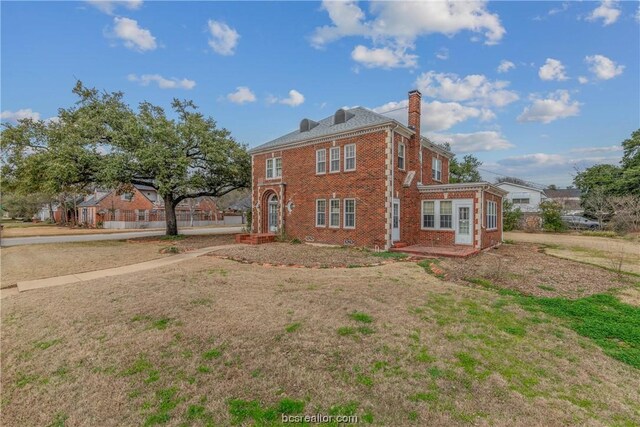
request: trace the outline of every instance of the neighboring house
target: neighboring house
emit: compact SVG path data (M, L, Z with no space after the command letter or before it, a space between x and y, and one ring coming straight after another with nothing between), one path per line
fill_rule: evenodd
M449 184L449 162L453 154L420 135L421 93L415 89L409 93L408 126L364 108L340 109L333 115L318 122L303 118L298 130L252 149L252 233L281 233L307 241L388 249L394 245L419 244L434 246L465 245L479 250L499 244L502 239L502 198L506 191L486 182Z
M495 185L508 193L505 198L514 204L514 208L519 208L523 212L539 212L539 204L547 198L543 190L536 188L519 184L508 182L502 182Z
M116 190L104 191L97 190L78 205L78 214L79 222L91 226L101 225L107 228L129 228L162 227L165 220L164 202L153 187L142 185L134 185L132 191L118 194ZM196 199L187 199L178 204L176 208L176 215L179 225L210 225L219 218L215 201L210 197L200 197Z
M581 191L578 189L548 189L544 190L546 197L558 203L562 206L562 210L566 213L579 213L583 211L581 207Z

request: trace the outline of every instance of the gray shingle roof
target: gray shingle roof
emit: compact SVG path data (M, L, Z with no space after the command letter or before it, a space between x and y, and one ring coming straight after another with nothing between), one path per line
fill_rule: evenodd
M330 135L386 123L396 123L404 127L403 125L390 118L362 107L355 107L345 111L355 115L345 122L334 125L334 114L319 121L319 124L309 131L301 132L298 129L280 137L251 149L250 152L254 152L261 151L311 139L313 139Z
M91 196L90 198L86 200L79 204L78 203L78 207L88 207L93 206L96 204L96 200L94 196Z

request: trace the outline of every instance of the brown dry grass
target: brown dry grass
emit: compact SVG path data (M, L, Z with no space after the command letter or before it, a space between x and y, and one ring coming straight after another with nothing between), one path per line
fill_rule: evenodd
M90 229L72 228L60 226L50 225L35 224L27 226L11 226L4 223L5 227L2 233L2 237L23 237L44 236L67 235L103 234L129 232L134 232L156 230L154 229L146 229L142 230L138 229Z
M0 287L5 288L13 286L19 281L37 279L96 270L133 264L171 255L159 253L162 249L171 246L177 246L181 251L225 244L233 242L233 236L227 235L204 235L202 236L186 236L179 240L163 240L159 238L150 238L134 239L127 241L104 241L50 244L28 245L0 248L0 260L1 264Z
M252 263L279 265L291 265L320 268L325 267L339 267L358 266L377 265L385 261L383 257L376 256L371 252L352 248L316 246L304 244L272 243L273 244L253 245L225 249L217 252L212 256L227 257L234 260Z
M192 424L188 414L190 405L202 406L204 416L218 425L231 425L230 399L254 400L269 408L285 397L305 401L305 414L327 413L333 405L352 405L360 416L370 416L377 425L591 425L640 423L640 372L603 354L595 345L542 314L523 311L510 297L440 281L413 263L396 263L370 268L321 270L261 267L206 256L155 271L22 294L2 300L2 426L47 425L56 419L66 419L67 425L142 425L165 407L166 425ZM372 317L372 323L360 323L348 316L356 310ZM354 334L342 336L337 331L343 327L353 328ZM286 327L299 322L297 330L287 332ZM161 399L175 391L169 403Z

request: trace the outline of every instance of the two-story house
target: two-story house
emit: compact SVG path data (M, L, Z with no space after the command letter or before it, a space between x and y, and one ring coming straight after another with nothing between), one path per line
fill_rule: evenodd
M339 109L335 114L317 122L304 118L297 130L252 149L252 233L282 233L305 241L386 249L401 245L455 246L462 245L481 250L498 244L502 241L502 199L504 191L486 182L449 184L449 162L453 154L420 135L421 93L415 89L409 93L408 126L364 108Z

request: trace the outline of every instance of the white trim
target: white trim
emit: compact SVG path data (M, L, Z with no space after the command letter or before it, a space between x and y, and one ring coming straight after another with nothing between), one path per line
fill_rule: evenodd
M341 158L340 160L341 151L339 146L335 146L337 147L330 147L329 152L329 173L337 173L341 172L340 163ZM335 160L332 155L333 152L337 152L338 156L337 160L338 162L338 166L336 170L333 169L333 161Z
M398 152L397 161L398 169L402 170L406 170L406 145L403 143L399 143L398 146ZM400 167L400 158L402 158L402 163L402 167ZM399 155L402 150L402 157Z
M476 182L474 183L439 184L435 184L427 185L423 184L418 186L418 190L423 193L442 192L469 191L483 190L501 197L509 193L487 182Z
M347 198L343 199L343 228L346 229L355 229L356 227L356 199L354 198ZM347 209L347 201L353 201L353 226L349 226L345 225L347 224L346 218L347 214L346 207Z
M322 148L324 149L317 149L316 152L316 175L320 175L328 173L327 172L327 157L326 148ZM324 171L320 172L319 169L319 163L320 165L319 159L319 155L320 151L324 153L324 162L323 160L324 166Z
M326 228L327 226L327 200L325 199L316 199L315 202L315 227L320 228ZM320 201L324 202L324 224L320 225L318 221L318 215L320 212L318 209L318 202L321 202Z
M329 202L329 228L340 228L340 218L341 214L340 203L340 199L335 198L337 199L330 199ZM338 208L337 212L338 216L338 225L332 225L332 206L331 206L334 201L338 201Z
M352 143L344 145L344 171L347 172L355 171L357 166L356 159L356 145L355 143ZM353 168L347 168L347 160L352 158L351 157L347 157L347 148L349 147L353 147L353 161L354 165Z
M273 157L265 159L265 179L269 180L273 180L282 178L282 157ZM278 160L280 160L280 175L277 174L277 167L276 165ZM268 173L270 170L272 173L272 177L268 177ZM271 168L268 166L270 161L272 162Z

